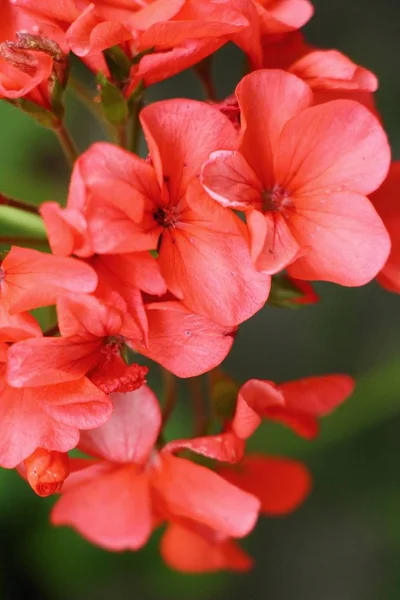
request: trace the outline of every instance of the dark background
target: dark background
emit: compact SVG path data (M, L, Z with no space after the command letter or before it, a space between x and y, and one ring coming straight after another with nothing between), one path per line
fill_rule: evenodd
M133 599L138 600L176 599L241 600L398 600L400 596L400 362L400 298L386 292L373 283L361 289L348 289L326 284L317 285L322 298L319 305L292 312L268 307L242 327L225 367L240 380L255 377L284 381L308 375L344 371L357 377L358 389L350 401L324 422L320 438L312 443L296 439L294 435L276 426L263 426L250 444L254 448L303 459L311 469L315 478L312 497L294 514L282 519L262 519L245 545L256 560L255 570L246 575L183 576L170 571L162 562L157 551L158 536L141 552L114 554L97 549L67 529L54 529L47 522L52 500L39 499L14 472L0 471L0 599L81 600ZM396 0L315 0L316 15L305 30L310 41L323 47L337 47L380 76L378 104L393 147L394 158L400 158L400 2ZM31 201L65 200L68 172L54 136L6 104L0 102L0 190ZM71 97L69 98L68 125L82 150L103 135L93 118ZM220 98L232 91L239 75L243 58L235 48L227 47L217 55L215 72ZM177 96L201 97L200 86L191 71L151 89L147 99ZM1 231L18 231L18 225L8 226L15 215L6 209L0 209ZM173 433L184 426L185 412L184 406L169 430Z

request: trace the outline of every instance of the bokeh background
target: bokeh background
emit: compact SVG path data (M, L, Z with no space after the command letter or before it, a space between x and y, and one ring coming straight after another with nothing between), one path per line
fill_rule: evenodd
M262 519L245 546L257 561L252 573L244 575L183 576L170 571L162 562L156 549L160 536L156 534L149 545L138 553L107 553L90 545L69 529L49 527L48 516L52 501L37 498L15 472L0 471L0 600L38 599L43 600L159 600L167 599L248 600L396 600L400 599L400 334L400 298L372 284L361 289L348 289L326 284L317 285L322 300L319 305L294 312L268 307L240 329L239 337L224 367L241 381L254 376L281 381L309 375L344 371L356 377L359 385L352 399L324 422L319 440L310 444L278 426L264 425L251 443L252 448L305 460L315 479L312 496L294 515L278 519ZM305 30L310 41L322 47L337 47L376 73L381 81L377 101L393 147L394 158L400 158L400 6L399 0L314 0L316 15ZM36 203L51 199L65 201L69 173L54 136L5 103L0 103L0 190ZM68 124L82 151L92 142L105 136L94 119L72 96L68 103ZM219 52L214 65L219 97L229 94L238 80L243 58L235 48L228 47ZM155 87L147 95L148 100L177 96L201 97L201 88L192 72L188 72ZM170 434L183 430L187 416L184 394ZM3 208L0 213L1 233L19 231L8 222L12 213Z

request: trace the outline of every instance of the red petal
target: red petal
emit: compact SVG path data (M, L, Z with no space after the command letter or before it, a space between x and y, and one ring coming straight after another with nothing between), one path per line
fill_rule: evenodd
M162 465L153 471L152 482L164 505L167 512L175 516L194 520L207 526L225 535L235 537L242 537L248 534L253 528L258 517L259 503L257 499L233 486L210 470L187 460L163 453L161 457Z
M193 529L174 523L170 523L161 541L161 553L168 566L179 571L187 573L193 573L214 572L220 570L247 571L252 565L251 559L233 540L227 539L218 540L218 536L213 540L211 536L205 536Z
M111 354L111 360L108 356L104 362L100 361L98 365L90 373L90 380L106 394L110 394L114 392L125 393L134 391L140 388L145 382L145 378L148 372L148 368L137 364L127 365L123 360L119 354Z
M371 193L381 184L387 173L390 162L390 149L385 132L378 121L367 108L352 100L337 100L320 105L308 108L287 123L280 138L275 160L276 179L284 189L297 196L314 195L319 194L321 199L328 199L332 195L337 197L338 193L356 192L362 194Z
M3 381L0 396L0 465L6 468L14 468L34 451L38 447L61 452L66 452L76 446L79 440L79 429L88 429L97 427L109 418L112 408L111 401L86 378L75 382L38 388L15 389L8 386Z
M191 451L209 458L224 462L234 463L239 461L243 457L245 445L244 441L231 432L227 432L219 435L199 437L200 438L175 440L165 445L162 452L169 452L173 453L183 449L187 449Z
M154 360L179 377L193 377L206 372L219 365L227 355L233 343L232 329L214 323L201 316L194 314L179 302L164 302L148 305L147 310L149 329L148 347L138 347L134 349Z
M103 345L103 340L94 338L87 340L71 340L64 338L43 338L26 340L13 345L10 349L8 355L8 370L7 375L9 383L14 387L33 386L41 386L77 380L83 376L99 362Z
M132 38L132 34L123 24L116 21L111 21L103 22L96 12L96 5L90 4L72 24L69 28L66 35L68 43L75 54L79 56L96 53L129 40Z
M25 313L10 315L0 303L0 342L15 342L34 337L38 338L42 336L42 332L37 322L31 314Z
M314 13L313 5L307 0L262 0L256 5L259 10L262 32L265 34L278 33L282 33L298 29L307 23Z
M57 309L60 332L65 337L79 336L84 340L93 340L93 337L102 338L117 335L120 331L122 324L122 316L119 310L105 304L95 297L82 294L77 294L73 297L69 297L61 298L57 304Z
M309 494L311 485L311 477L308 470L302 463L284 458L270 457L259 455L251 455L244 458L236 468L223 468L219 470L220 474L226 478L235 485L259 498L261 502L261 512L268 515L278 515L288 513L296 509Z
M57 256L68 256L72 254L84 257L93 254L88 236L87 225L84 216L79 210L72 208L61 208L59 204L55 202L45 202L40 207L40 213L44 220L49 241L53 253Z
M289 410L296 410L305 414L321 417L329 414L352 394L355 384L354 379L346 375L337 374L311 377L281 384L277 387L284 396L285 404Z
M0 285L0 299L3 304L11 313L20 312L43 306L55 304L58 298L69 293L89 293L94 291L97 285L97 278L95 273L88 265L75 259L69 258L60 258L34 250L14 246L4 260L1 266L5 274L5 279Z
M236 94L240 105L242 130L241 141L239 149L249 164L257 174L265 189L270 190L275 182L273 171L273 158L282 129L287 121L311 104L313 97L310 88L298 78L283 71L265 70L260 70L244 77L236 88Z
M284 397L273 382L253 379L247 381L239 390L237 405L235 414L231 424L232 431L240 438L244 440L249 438L259 426L261 422L261 417L264 416L267 410L275 407L279 408L284 406Z
M196 64L205 58L217 51L225 42L225 38L216 38L214 39L190 39L176 47L164 50L143 56L138 66L134 65L131 70L129 87L125 90L125 96L129 97L141 81L147 87L153 84L171 77Z
M113 414L107 423L92 432L82 433L79 447L85 452L118 463L132 463L141 464L146 461L157 439L161 425L161 414L159 404L155 395L147 386L143 386L138 390L124 394L120 393L113 394L114 410Z
M387 178L381 187L371 196L371 200L382 219L391 239L391 253L386 263L378 277L378 281L388 290L400 293L400 212L398 203L400 184L400 161L392 163L392 165Z
M371 92L375 92L378 87L378 81L375 75L369 71L352 62L347 56L335 50L318 50L310 52L290 66L290 72L304 80L315 90L363 90Z
M216 109L204 103L191 100L172 99L159 102L149 105L142 110L140 117L160 186L167 181L171 204L176 204L185 193L189 182L200 173L201 167L214 149L233 149L237 139L237 132L229 120Z
M322 191L320 194L295 198L295 208L285 210L288 216L288 223L295 238L303 249L303 254L288 267L289 274L295 278L304 279L329 281L347 286L364 285L373 279L385 263L390 251L390 238L380 218L367 198L358 194L349 192L334 192L327 194Z
M169 288L176 295L179 290L184 302L192 311L227 326L235 326L251 317L263 307L268 297L270 286L270 279L267 275L257 272L252 263L247 243L242 228L243 224L233 213L215 203L198 184L190 187L190 208L183 213L182 220L176 227L167 229L163 235L159 258L162 272Z
M15 50L11 47L9 48L10 58L10 63L0 56L0 98L5 98L13 100L24 97L28 95L36 92L39 85L46 82L52 73L53 65L53 59L48 55L43 52L28 52L21 50ZM37 98L43 107L49 108L48 101L48 95L44 98L40 92ZM18 61L22 53L22 66L20 67ZM28 59L29 65L23 65Z
M247 222L250 233L252 248L252 254L257 270L267 274L273 274L279 272L292 262L299 253L300 248L289 227L285 214L279 211L268 211L264 215L258 211L251 211L247 216Z
M93 479L75 487L64 493L53 509L51 517L52 523L56 525L70 525L90 541L110 550L138 549L146 543L150 535L152 527L152 519L147 476L137 472L133 465L119 467L110 465L109 470L99 474L97 464L85 471L93 470Z
M212 198L225 207L243 211L258 207L261 203L261 183L254 172L240 153L232 151L217 151L210 154L209 160L204 163L201 172L201 181L204 188Z

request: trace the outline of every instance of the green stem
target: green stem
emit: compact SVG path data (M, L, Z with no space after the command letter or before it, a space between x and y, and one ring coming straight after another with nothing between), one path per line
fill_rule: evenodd
M56 324L43 332L44 336L49 337L51 337L59 333L59 326L60 325Z
M128 149L128 141L127 126L124 122L124 124L116 126L115 128L115 132L116 142L121 148Z
M17 236L0 236L0 244L11 245L33 246L37 246L44 247L48 248L48 240L41 240L38 238L33 237Z
M10 206L27 212L38 214L38 208L32 205L27 204L23 201L8 197L3 194L0 194L0 205L6 206Z
M203 393L201 376L188 379L188 384L191 394L194 416L194 437L199 437L205 435L207 428L207 417Z
M78 80L73 77L69 77L69 86L71 90L75 95L86 107L102 124L108 136L113 142L117 142L115 129L105 118L100 105L95 100L85 86L81 84Z
M60 144L69 163L72 167L78 157L78 152L72 138L62 122L61 121L54 130L59 140Z
M138 155L139 148L140 136L140 126L139 115L141 110L143 106L143 101L140 99L133 103L132 110L130 127L129 148L130 151Z
M164 405L162 419L162 423L163 427L166 425L176 405L177 397L177 380L175 376L170 372L162 367L162 373L164 384Z

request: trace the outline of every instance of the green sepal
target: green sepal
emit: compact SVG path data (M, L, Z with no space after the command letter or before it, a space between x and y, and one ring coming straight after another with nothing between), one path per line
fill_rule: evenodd
M12 104L31 116L37 122L44 127L52 130L58 126L59 121L57 117L50 111L35 103L27 99L23 98L19 98L10 102L13 103Z
M97 79L100 89L101 106L104 114L109 123L116 125L123 125L127 120L129 116L129 111L128 104L119 88L109 81L103 73L99 72L97 75Z
M129 79L131 66L131 62L122 49L118 46L114 46L105 50L104 51L104 55L107 65L114 80L119 83L124 83Z
M284 275L274 275L272 278L271 289L267 304L274 307L282 308L299 309L304 305L296 302L304 296L304 293L288 278Z

